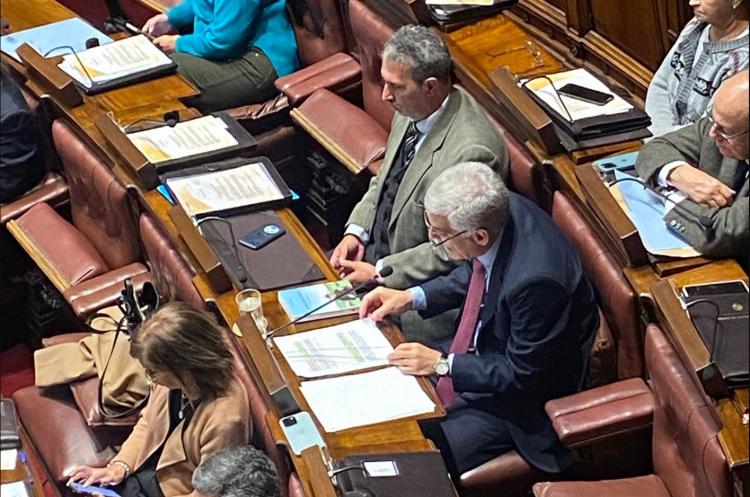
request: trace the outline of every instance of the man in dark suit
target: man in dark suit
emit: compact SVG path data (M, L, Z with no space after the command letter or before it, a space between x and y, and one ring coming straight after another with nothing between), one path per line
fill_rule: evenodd
M45 170L41 155L39 151L39 137L36 122L20 90L13 81L8 78L2 72L0 83L0 203L4 203L22 194L37 184L41 179Z
M462 163L446 170L433 182L425 197L425 219L433 246L441 247L451 259L466 261L450 273L404 291L379 287L365 296L359 314L378 320L413 308L428 316L463 303L458 329L447 351L415 343L399 344L388 360L406 374L438 376L437 391L449 414L436 426L422 426L426 434L439 446L451 471L460 474L514 448L531 464L547 472L559 472L573 462L570 455L558 439L544 410L545 401L579 391L583 387L587 370L588 358L598 319L593 289L583 274L578 255L550 217L529 200L507 191L498 175L481 163Z
M405 289L421 281L449 272L455 265L443 255L431 250L423 220L423 197L430 184L442 171L461 162L474 161L488 164L505 178L508 168L508 152L505 144L481 107L470 95L451 85L452 60L446 44L431 30L422 26L405 26L398 30L384 46L381 73L384 83L382 99L390 103L395 110L382 167L370 183L369 189L353 210L347 222L346 234L332 254L331 263L341 276L357 284L373 277L381 266L390 266L394 271L381 282L391 288ZM455 313L424 322L413 312L402 317L403 332L415 339L424 340L443 335L449 329Z
M748 180L748 160L750 156L750 141L748 119L750 115L750 87L748 70L743 70L725 81L716 92L713 109L709 109L709 115L693 124L652 140L641 149L635 166L639 175L652 185L664 188L671 200L665 203L664 219L668 226L684 237L693 247L704 255L718 257L747 256L750 231L750 184ZM673 208L676 202L680 208Z

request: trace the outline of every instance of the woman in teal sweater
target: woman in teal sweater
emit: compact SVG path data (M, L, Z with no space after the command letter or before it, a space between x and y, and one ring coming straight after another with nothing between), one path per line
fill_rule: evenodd
M286 0L184 0L164 14L157 15L146 21L142 31L153 39L154 44L170 55L178 65L178 72L191 81L202 94L191 104L204 113L265 100L275 95L274 80L298 69L296 40L285 10ZM182 35L166 34L191 27L193 33Z

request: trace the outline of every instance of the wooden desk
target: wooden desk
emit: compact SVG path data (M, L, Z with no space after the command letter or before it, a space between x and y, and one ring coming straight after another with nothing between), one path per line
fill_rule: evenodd
M699 378L700 372L710 363L710 354L705 344L681 305L677 296L682 287L691 284L700 284L739 279L748 282L748 277L735 261L721 261L656 282L651 289L656 308L659 322L688 368L695 373L690 376L702 392L704 388ZM748 440L750 434L747 424L743 423L743 414L747 412L748 404L748 388L733 390L729 398L711 399L715 403L717 419L721 422L722 428L719 434L719 440L734 478L736 496L744 495L747 486L746 482L750 450Z
M4 470L0 471L0 483L5 484L20 481L28 481L31 488L33 497L45 497L41 481L38 474L34 472L31 464L29 464L26 454L23 449L18 451L15 469L11 470ZM29 447L29 442L28 438L22 429L21 434L22 447Z

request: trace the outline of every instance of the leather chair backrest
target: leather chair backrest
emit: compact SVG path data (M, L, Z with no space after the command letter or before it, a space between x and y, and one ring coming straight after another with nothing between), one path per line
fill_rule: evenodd
M544 207L544 194L542 188L542 180L541 169L538 163L531 156L525 146L516 139L507 128L502 125L491 115L487 113L488 118L496 128L498 132L503 138L508 148L509 162L509 188L518 193L528 198L540 206Z
M147 260L159 293L170 300L176 299L186 303L197 310L205 310L205 303L192 281L193 273L181 254L177 251L171 242L163 233L149 214L142 212L139 222L140 233Z
M395 31L384 19L370 9L360 0L350 0L349 5L350 22L354 36L357 40L359 60L362 74L363 109L380 124L386 131L390 131L390 127L394 112L393 108L381 98L383 87L380 73L382 61L382 50L385 43Z
M110 269L115 269L140 260L140 252L136 226L126 189L118 182L111 171L74 133L68 126L58 119L51 125L54 144L63 165L69 189L71 215L74 226L90 241Z
M710 413L714 407L706 402L704 395L682 363L669 341L656 325L649 325L646 330L645 351L647 368L650 375L655 404L653 424L653 463L655 472L663 482L672 496L689 497L723 497L733 495L732 481L727 463L717 437L720 427Z
M267 415L269 409L259 388L246 364L250 359L245 348L234 335L230 333L229 338L230 350L233 356L235 373L244 386L248 394L253 425L253 445L263 450L275 464L279 479L279 486L282 497L287 496L290 467L285 453L279 449L267 423Z
M287 7L290 13L290 18L297 42L298 52L301 66L305 67L321 60L337 52L345 51L346 45L341 16L337 0L287 0Z
M585 273L598 292L599 303L616 343L617 351L617 374L620 379L644 376L644 358L637 296L623 276L622 272L609 252L578 212L576 208L562 192L557 191L553 194L551 211L553 219L576 249L582 262Z

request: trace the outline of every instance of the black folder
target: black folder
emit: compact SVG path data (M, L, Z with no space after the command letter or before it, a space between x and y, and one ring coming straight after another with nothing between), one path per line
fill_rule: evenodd
M510 8L517 3L517 0L495 0L494 4L489 6L469 5L427 5L431 17L438 25L442 29L449 32L482 19L496 15L505 10Z
M384 497L455 497L456 493L452 484L440 453L436 451L427 452L399 453L371 455L357 455L346 457L336 464L337 468L342 469L347 468L336 475L336 483L342 491L359 491L371 496ZM364 467L367 462L393 462L397 473L392 476L371 476Z
M690 297L684 297L686 304L698 300L707 300L711 302L695 303L688 308L688 313L718 368L728 388L738 388L747 387L750 382L750 315L748 311L750 307L750 298L747 291L744 292Z
M122 87L139 83L160 77L169 75L175 72L177 67L176 63L172 62L171 63L162 65L145 70L129 74L103 82L92 82L91 86L86 86L78 81L72 77L73 82L87 95L93 95Z
M15 449L20 448L21 444L19 429L16 412L13 400L9 399L0 399L0 449L4 450L9 449Z

